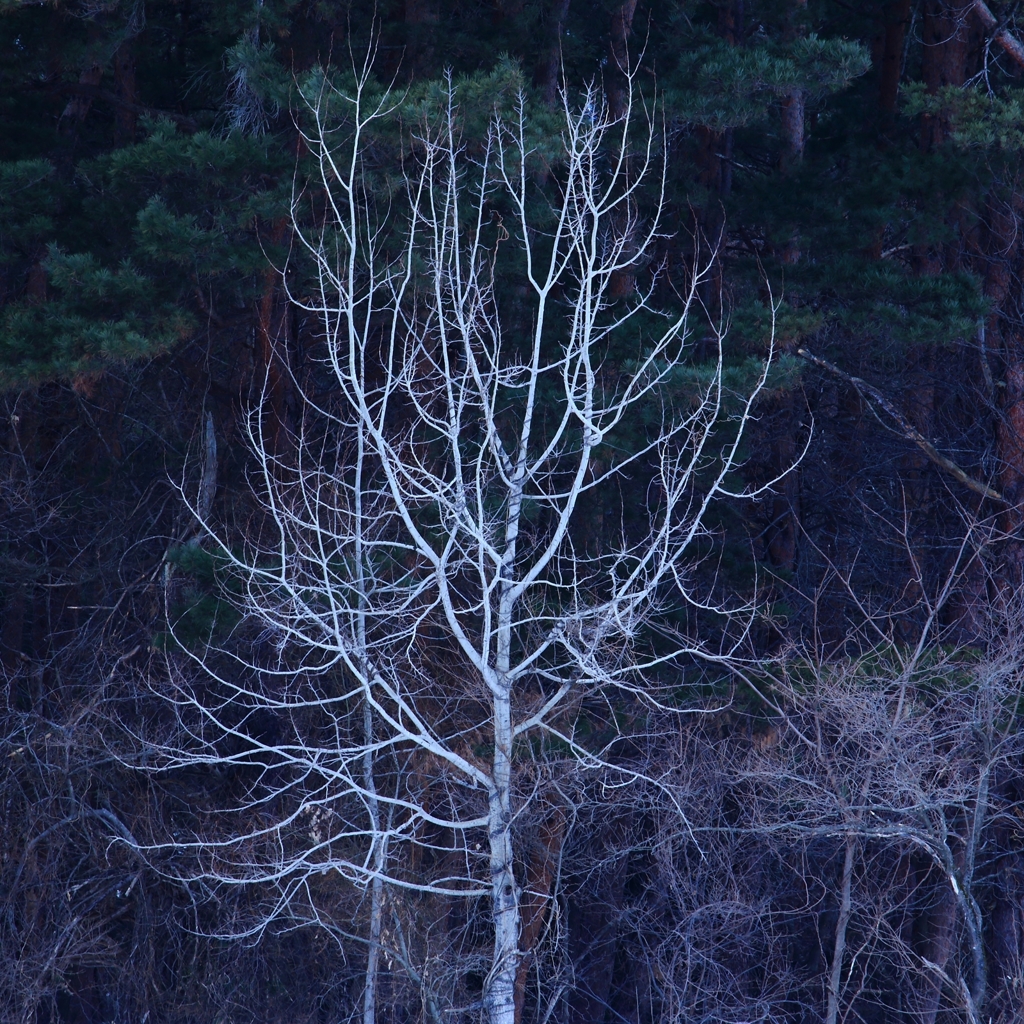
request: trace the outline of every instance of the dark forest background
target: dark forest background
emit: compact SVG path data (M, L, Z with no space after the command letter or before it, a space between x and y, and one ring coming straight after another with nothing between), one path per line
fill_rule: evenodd
M669 834L656 790L578 782L566 804L524 824L525 871L538 898L524 913L525 970L517 1011L525 1023L1013 1021L1024 1015L1024 770L1019 736L1024 552L1024 15L1013 2L940 0L384 0L0 0L0 837L0 1018L20 1024L348 1021L359 1007L366 905L358 888L325 884L320 927L297 919L257 930L261 893L181 885L175 853L138 848L189 832L196 811L230 805L239 780L220 768L139 775L128 752L164 711L142 679L159 678L176 645L209 630L223 600L177 484L196 490L205 456L208 514L228 532L244 532L250 507L243 419L258 399L285 426L298 415L295 388L320 327L289 304L277 269L290 244L292 187L309 171L295 116L297 83L319 66L343 67L374 44L376 77L417 98L450 72L471 107L522 88L537 119L594 80L614 113L630 68L663 119L670 215L658 253L669 279L684 283L696 260L711 261L700 296L711 322L727 319L725 381L739 395L753 386L774 331L776 364L745 445L741 487L783 476L768 495L717 510L712 559L721 592L758 603L748 656L773 664L769 688L694 679L690 698L721 709L659 730L642 754L679 793L693 831ZM476 1020L485 970L470 911L394 897L378 1020ZM696 326L690 356L695 376L713 355L713 331ZM617 528L614 509L594 509L584 545ZM895 685L912 713L887 719ZM381 143L380 164L403 157Z

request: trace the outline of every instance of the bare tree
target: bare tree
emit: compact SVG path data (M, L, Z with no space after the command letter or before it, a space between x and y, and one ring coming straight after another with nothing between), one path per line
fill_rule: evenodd
M623 784L643 773L614 759L618 701L663 704L671 668L694 658L728 662L744 641L744 627L703 636L679 627L681 607L701 615L727 612L696 574L709 506L724 496L764 373L746 400L724 394L720 359L710 373L679 385L702 271L697 267L684 291L670 291L653 264L664 202L664 142L630 82L623 113L614 117L593 87L574 105L566 97L550 174L537 175L525 100L491 117L482 142L469 145L454 86L410 133L405 179L391 189L374 174L376 130L401 114L400 99L374 88L368 63L346 89L324 79L308 96L306 142L317 166L316 182L295 198L296 249L315 269L311 289L293 288L292 301L322 323L323 343L315 374L294 383L302 405L289 445L281 445L258 408L248 420L259 512L236 543L199 516L242 620L230 638L192 651L201 674L172 659L170 696L179 709L180 733L148 751L153 769L206 764L237 771L247 787L234 832L167 843L176 854L192 851L203 863L188 876L207 885L259 885L272 894L256 930L276 920L316 920L317 878L329 874L366 888L372 901L363 1021L374 1020L379 953L385 943L387 890L488 903L492 940L481 1004L491 1024L515 1021L525 905L531 934L550 891L534 884L514 844L517 823L546 792L545 750L577 770L602 767ZM588 544L586 528L600 494L632 487L614 543ZM602 708L611 734L595 739L580 730L582 707ZM624 300L612 297L608 284L626 271L647 281ZM404 939L393 938L386 952L412 969ZM319 229L303 213L307 201L320 211Z
M991 795L992 777L1019 755L1020 741L1015 712L1020 692L1020 644L1014 637L987 659L940 653L912 664L881 649L847 662L813 666L795 660L764 691L777 714L775 742L753 746L735 775L736 793L758 794L744 817L745 827L761 833L768 844L816 841L837 843L838 875L822 883L837 906L825 982L826 1021L846 1020L868 977L882 963L902 975L908 996L916 990L917 1018L934 1022L944 989L968 1022L980 1022L988 993L984 916L978 893L979 856L993 815L1002 813ZM894 922L910 913L913 902L935 908L923 913L917 941L912 943ZM899 886L893 876L894 867L910 859L920 865L918 882Z
M947 1018L971 1022L1019 1019L1019 964L994 943L999 894L1000 832L1021 818L1008 780L1019 778L1021 659L1020 629L1013 622L988 652L932 649L931 658L911 660L907 651L880 645L861 655L819 663L793 656L777 661L754 683L761 697L663 730L645 757L667 769L659 778L685 812L687 830L664 814L664 796L641 784L630 793L634 812L649 817L648 832L615 853L623 864L648 850L644 890L624 913L623 941L631 941L630 979L648 977L659 1003L645 1018L672 1021L783 1021L793 1019L793 1007L828 1022L869 1019L880 1010L926 1024Z

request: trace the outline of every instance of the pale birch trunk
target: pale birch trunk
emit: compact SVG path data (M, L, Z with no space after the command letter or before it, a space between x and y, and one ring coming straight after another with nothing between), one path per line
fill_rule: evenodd
M383 909L383 881L387 855L387 834L381 829L380 808L374 771L374 740L373 709L369 699L363 699L363 781L373 840L371 859L373 871L369 886L370 906L367 963L364 982L363 1005L363 1024L376 1024L378 978L380 961ZM365 456L365 426L358 426L354 489L354 548L356 579L361 613L357 618L356 635L357 644L362 654L364 676L370 674L367 662L366 609L367 586L363 524L364 520L363 493L364 486L363 471Z
M484 1001L489 1024L515 1024L515 982L518 968L520 920L519 893L513 870L511 785L512 775L512 740L513 734L510 697L507 688L494 695L493 703L495 748L492 771L493 786L489 794L488 829L489 838L491 898L494 933L493 962L485 987Z
M532 426L533 402L528 400L520 433L517 464L509 486L509 504L505 528L504 549L499 567L495 667L494 677L491 681L494 748L488 810L491 900L494 928L493 964L485 985L484 1000L489 1024L515 1024L515 990L520 956L519 947L521 908L513 869L512 816L512 749L514 734L510 679L513 618L515 608L513 580L523 496L523 481Z

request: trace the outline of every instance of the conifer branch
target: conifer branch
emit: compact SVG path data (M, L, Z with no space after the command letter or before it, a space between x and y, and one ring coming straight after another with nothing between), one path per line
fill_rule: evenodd
M884 395L863 379L848 374L833 364L812 354L808 350L801 348L796 351L799 356L845 381L856 389L861 395L873 399L897 424L905 436L919 446L929 459L954 477L965 486L984 497L1002 502L1006 501L999 492L970 476L957 465L938 451L902 414Z

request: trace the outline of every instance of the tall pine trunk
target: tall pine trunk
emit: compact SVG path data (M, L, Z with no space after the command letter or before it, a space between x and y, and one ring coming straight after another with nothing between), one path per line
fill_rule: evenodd
M903 67L904 50L907 30L911 20L911 0L896 0L886 5L883 16L884 26L879 78L878 104L881 122L887 127L894 121Z
M557 97L562 56L561 43L571 0L553 0L546 20L546 32L545 47L542 51L534 73L534 83L547 105L554 106Z

